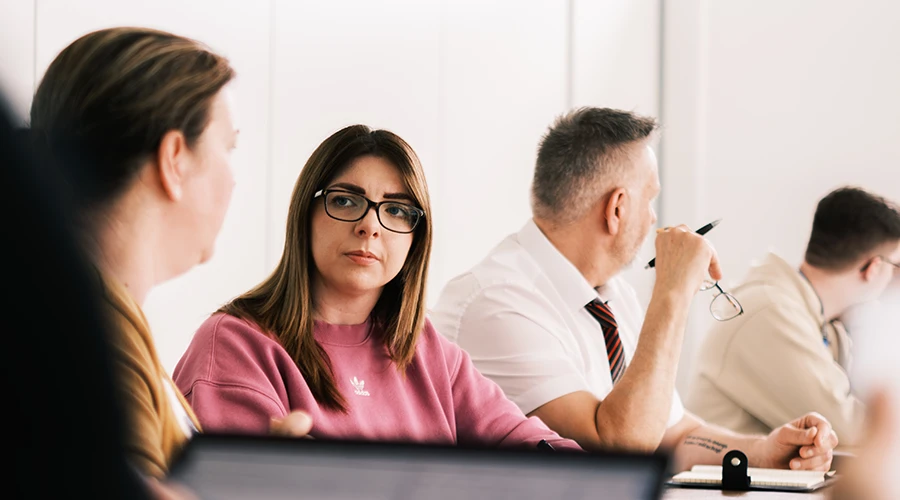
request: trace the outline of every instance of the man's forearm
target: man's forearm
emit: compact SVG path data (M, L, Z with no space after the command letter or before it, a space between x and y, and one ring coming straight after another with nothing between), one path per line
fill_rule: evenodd
M758 446L765 440L765 436L742 435L725 429L707 424L703 424L688 430L681 435L673 451L674 465L674 470L679 471L687 470L697 464L710 465L721 465L724 455L728 452L735 449L741 450L747 455L750 466L759 466L760 462L757 451Z
M621 379L598 407L596 418L597 428L601 443L606 447L648 451L653 451L658 447L665 433L672 402L676 372L681 350L690 297L680 294L654 291L654 295L650 302L635 354Z

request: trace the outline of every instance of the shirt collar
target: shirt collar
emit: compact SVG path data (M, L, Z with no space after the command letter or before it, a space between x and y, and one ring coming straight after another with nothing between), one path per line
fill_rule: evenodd
M809 279L802 270L798 269L799 274L812 291L818 301L819 307L819 312L822 320L824 320L824 304L821 299L814 287Z
M535 261L552 284L563 301L574 310L582 308L590 302L598 297L598 293L587 281L581 273L547 238L533 220L529 220L517 235L518 242Z

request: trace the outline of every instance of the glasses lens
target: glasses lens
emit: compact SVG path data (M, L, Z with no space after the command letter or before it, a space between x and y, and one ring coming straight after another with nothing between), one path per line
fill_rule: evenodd
M715 319L720 321L724 321L732 319L743 313L743 309L735 297L727 293L721 293L714 298L710 306L710 311Z
M344 221L354 221L360 219L368 207L366 200L361 196L354 194L342 192L328 192L325 198L325 204L326 212L333 218Z
M392 231L403 233L409 233L415 228L419 221L420 217L418 210L411 206L400 203L385 203L380 206L379 217L384 227Z
M700 289L700 291L706 291L711 289L715 287L717 283L717 282L705 279L701 284Z

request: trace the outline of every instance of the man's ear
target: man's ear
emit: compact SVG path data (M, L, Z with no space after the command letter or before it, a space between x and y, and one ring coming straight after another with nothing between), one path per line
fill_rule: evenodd
M604 206L604 214L606 221L608 230L610 235L615 236L620 232L622 225L622 220L625 214L627 198L627 191L623 188L616 188L610 195Z
M874 256L866 260L863 265L860 269L861 276L864 281L868 282L874 279L877 272L878 264L880 264L881 258L882 257Z
M181 199L186 175L188 149L185 137L180 131L173 130L166 133L161 140L157 155L157 165L162 188L170 200L177 201Z

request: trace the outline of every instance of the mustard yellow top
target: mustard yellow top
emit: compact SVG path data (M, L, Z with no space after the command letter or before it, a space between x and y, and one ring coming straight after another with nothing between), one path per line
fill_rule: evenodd
M126 447L129 458L134 466L149 476L162 477L167 473L172 460L181 447L187 442L188 438L180 425L164 383L173 384L172 379L160 363L147 320L142 310L123 286L115 278L101 274L103 285L103 306L112 329L110 342L113 355L113 367L119 392L118 397L126 418ZM195 427L199 430L200 424L190 407L176 387L174 392Z

